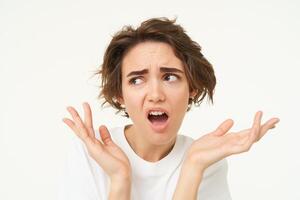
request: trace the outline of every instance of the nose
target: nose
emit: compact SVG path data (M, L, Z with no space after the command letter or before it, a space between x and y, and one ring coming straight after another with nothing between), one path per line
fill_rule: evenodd
M153 102L158 102L162 101L161 102L165 100L165 96L164 92L163 87L160 82L156 80L157 81L152 81L149 85L148 93L147 98L148 96L148 101Z

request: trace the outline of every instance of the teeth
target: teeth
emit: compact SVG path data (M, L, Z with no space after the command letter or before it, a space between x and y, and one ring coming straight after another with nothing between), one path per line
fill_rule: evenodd
M150 115L157 115L155 116L159 115L163 115L164 113L165 112L156 111L152 111L151 110Z

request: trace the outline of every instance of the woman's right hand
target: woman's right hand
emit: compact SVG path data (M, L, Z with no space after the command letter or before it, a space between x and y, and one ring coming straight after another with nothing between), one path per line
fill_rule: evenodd
M112 140L111 136L106 127L103 125L99 127L99 131L102 141L98 140L95 136L92 120L92 113L89 104L85 102L83 103L84 113L84 123L82 120L77 111L71 106L67 107L67 109L72 116L73 120L67 118L63 118L63 122L68 125L79 138L83 141L87 148L89 154L103 169L107 173L111 180L116 182L123 181L131 181L131 170L130 163L127 156L125 154Z

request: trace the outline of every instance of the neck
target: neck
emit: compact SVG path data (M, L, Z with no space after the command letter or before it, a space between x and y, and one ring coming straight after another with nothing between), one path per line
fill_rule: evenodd
M133 125L132 125L125 127L125 136L129 144L135 153L140 157L147 161L151 162L155 162L160 160L169 154L175 144L176 138L171 142L167 144L161 145L157 145L149 143L149 141L145 140L145 138L134 129Z

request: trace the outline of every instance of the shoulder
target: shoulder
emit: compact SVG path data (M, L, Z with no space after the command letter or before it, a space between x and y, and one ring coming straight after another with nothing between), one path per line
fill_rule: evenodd
M202 199L219 200L217 199L231 200L231 196L227 179L228 170L228 166L227 159L225 158L215 163L206 169L204 173L202 181L199 188L198 195L200 197L206 197Z
M228 168L228 163L226 158L223 159L215 163L206 169L204 173L204 178L207 178L216 174L220 174L223 177L227 176Z
M108 199L104 197L106 194L104 189L107 178L103 171L97 164L89 155L85 145L83 141L77 137L75 137L70 140L69 148L64 166L60 177L60 181L58 189L58 193L59 199L71 199L75 200L84 199L88 196L92 199ZM98 194L98 190L102 192ZM101 179L103 181L97 181Z
M194 139L188 136L180 134L178 134L177 137L178 143L186 149L193 143Z

